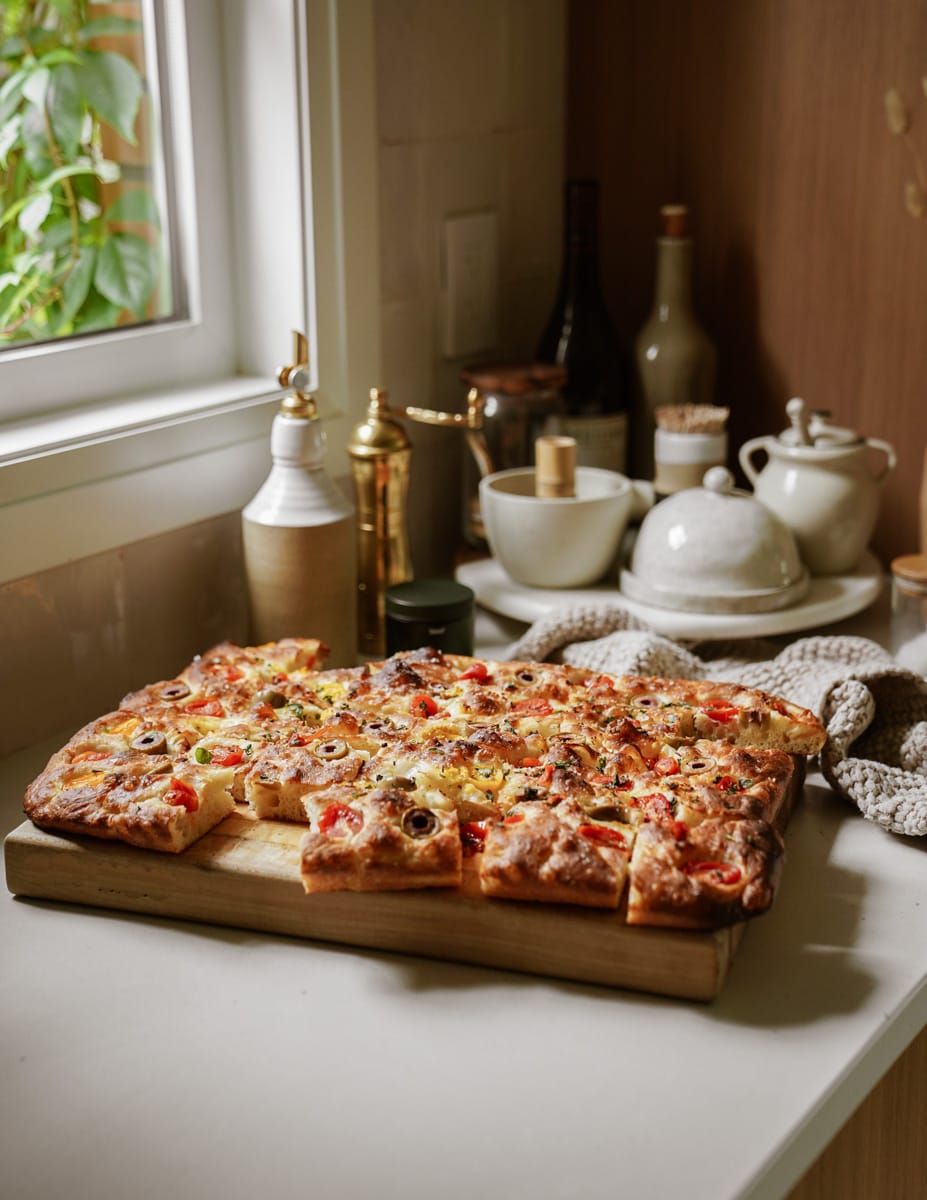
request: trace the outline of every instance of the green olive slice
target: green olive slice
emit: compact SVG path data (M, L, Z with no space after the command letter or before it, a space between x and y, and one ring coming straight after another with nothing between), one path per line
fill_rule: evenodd
M402 815L401 826L405 834L413 838L421 838L433 835L438 829L439 823L436 814L430 809L416 806L408 809Z
M147 754L162 754L167 752L167 741L164 733L156 730L146 730L136 736L130 743L131 749Z
M680 769L683 774L696 774L711 770L715 766L716 760L710 756L697 756L681 762Z
M345 740L335 738L318 742L313 747L313 752L316 757L323 760L334 760L342 758L346 756L348 752L348 747Z

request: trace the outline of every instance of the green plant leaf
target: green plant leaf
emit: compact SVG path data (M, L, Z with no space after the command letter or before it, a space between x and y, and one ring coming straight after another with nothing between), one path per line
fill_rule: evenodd
M43 110L29 103L24 110L21 130L21 136L25 159L29 172L34 178L39 179L46 175L53 167L50 155Z
M16 114L0 127L0 168L5 168L9 153L20 139L22 123L22 114Z
M44 67L38 67L30 72L22 90L23 97L40 109L44 104L47 91L51 78L50 68Z
M16 110L20 103L25 85L29 77L29 72L25 70L19 70L7 78L0 89L0 124L5 123Z
M120 305L113 304L98 293L95 289L91 288L84 303L74 320L74 332L87 332L114 327L123 309Z
M144 239L133 234L114 234L106 239L99 251L94 277L94 287L110 302L137 315L141 314L159 278L159 255Z
M7 59L20 58L25 52L27 48L26 44L23 39L17 36L12 36L5 40L0 46L0 59Z
M62 295L60 305L60 322L67 323L74 319L87 298L92 282L96 265L97 249L93 246L85 246L80 249L77 262L62 286Z
M123 56L109 52L83 51L79 67L75 68L79 75L80 88L87 103L99 116L131 144L136 144L134 126L143 89L142 78L134 66Z
M154 197L149 188L137 188L120 194L107 209L104 218L109 222L120 221L145 222L160 227L160 213Z
M85 23L78 33L78 40L83 44L98 36L108 36L140 32L143 23L137 19L113 15L95 18Z
M78 56L74 51L64 47L59 47L49 52L42 55L38 61L39 65L43 67L51 67L56 65L65 63L76 64L80 61Z
M40 191L30 197L19 213L17 223L22 232L28 235L36 235L44 222L50 211L52 203L52 194L47 191Z
M79 149L83 120L83 103L77 70L70 63L62 63L53 70L46 97L46 107L58 147L65 158L73 158Z

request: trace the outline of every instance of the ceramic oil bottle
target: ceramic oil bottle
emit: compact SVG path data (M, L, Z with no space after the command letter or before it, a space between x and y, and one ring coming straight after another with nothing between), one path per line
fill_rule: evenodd
M707 405L713 403L716 371L716 348L695 315L692 302L692 240L689 234L689 217L687 207L680 205L668 205L661 208L653 308L635 341L637 385L633 423L632 469L635 477L653 479L654 461L655 414L658 407L669 405Z
M285 398L271 428L272 469L266 481L241 513L245 570L249 599L252 639L258 643L290 636L319 637L330 649L327 666L348 666L356 664L356 548L354 507L324 469L325 435L312 396L297 389ZM307 348L303 335L297 335L296 364L306 364ZM295 368L283 368L279 377L284 383L294 374Z

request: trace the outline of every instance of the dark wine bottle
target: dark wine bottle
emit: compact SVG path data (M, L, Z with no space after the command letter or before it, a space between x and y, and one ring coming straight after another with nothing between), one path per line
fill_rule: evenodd
M566 412L557 419L557 432L577 440L577 465L600 467L621 472L627 471L631 374L602 293L598 261L598 183L594 180L570 179L566 183L563 264L555 304L537 348L537 360L565 367L568 379L563 393Z

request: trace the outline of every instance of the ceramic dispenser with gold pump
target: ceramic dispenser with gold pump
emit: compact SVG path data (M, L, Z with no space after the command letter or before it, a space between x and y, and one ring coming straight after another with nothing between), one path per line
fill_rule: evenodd
M355 517L353 505L324 470L325 436L314 398L308 391L308 343L302 334L294 333L294 363L280 369L277 380L290 390L274 419L271 434L272 467L269 476L242 514L244 560L253 640L260 643L289 636L318 637L330 647L329 666L352 665L356 662L356 560Z
M412 445L400 420L407 419L422 423L463 429L482 474L493 470L482 429L483 401L475 388L468 393L466 413L450 413L410 406L399 408L390 407L387 391L375 387L370 391L366 419L355 427L347 448L352 464L357 512L357 578L358 652L365 657L381 657L385 652L385 594L388 587L411 580L413 571L408 535L407 504Z

